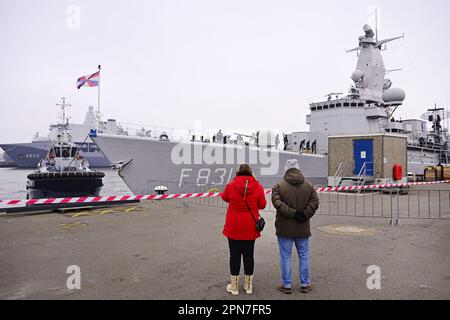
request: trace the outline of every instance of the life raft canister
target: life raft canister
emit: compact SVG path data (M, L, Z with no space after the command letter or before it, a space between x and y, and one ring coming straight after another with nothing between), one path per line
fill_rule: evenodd
M396 163L393 167L393 180L397 180L395 181L401 180L403 176L402 171L402 166L400 164Z

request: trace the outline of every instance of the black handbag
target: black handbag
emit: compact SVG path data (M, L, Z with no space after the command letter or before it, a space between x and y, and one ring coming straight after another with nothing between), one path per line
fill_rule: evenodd
M265 226L265 222L264 218L260 217L257 222L245 198L246 196L247 189L248 185L248 181L247 179L246 183L243 196L243 200L246 205L247 208L255 223L256 228L259 232L263 231L263 230Z

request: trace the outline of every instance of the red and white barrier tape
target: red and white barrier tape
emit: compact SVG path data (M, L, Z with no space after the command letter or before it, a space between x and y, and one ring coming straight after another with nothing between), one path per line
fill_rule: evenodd
M149 195L136 195L114 196L84 197L53 198L43 199L17 200L0 200L0 205L13 205L17 206L50 204L89 203L111 202L115 202L139 200L152 200L175 199L198 198L211 198L220 196L221 192L207 192L205 193L189 193L175 194L155 195L157 194ZM379 189L412 186L437 184L450 183L450 179L445 181L425 182L415 182L409 183L389 184L354 186L331 187L321 188L316 188L316 192L331 192L353 190ZM267 195L271 193L271 189L266 189L265 194Z
M442 180L444 181L422 182L401 183L393 184L385 184L373 185L353 186L331 187L320 188L316 188L317 193L318 192L322 192L341 191L354 190L377 189L393 188L400 187L415 186L437 184L450 183L450 180Z
M195 198L203 198L216 197L220 195L220 192L211 192L207 193L193 193L175 194L155 195L157 194L149 195L136 195L114 196L85 197L52 198L44 199L16 200L0 200L0 204L13 205L26 205L49 204L57 204L80 203L88 203L111 202L117 202L139 200L155 200L172 199Z

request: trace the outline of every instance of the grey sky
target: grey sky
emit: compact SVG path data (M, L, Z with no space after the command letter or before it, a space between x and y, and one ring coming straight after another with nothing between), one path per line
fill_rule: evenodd
M417 117L435 102L444 107L450 107L449 91L450 87L449 1L322 1L251 0L133 1L76 1L44 0L12 1L0 0L0 68L2 76L0 82L0 142L28 142L35 131L46 133L48 124L56 120L56 102L65 95L72 104L70 112L73 122L81 122L89 104L96 106L97 88L75 88L77 77L95 72L98 64L103 66L101 83L102 107L106 117L121 121L190 129L196 120L201 120L205 128L281 128L287 132L306 129L305 116L308 112L308 101L318 101L331 91L346 92L351 83L350 76L356 65L355 53L346 54L345 50L357 46L357 38L363 34L362 27L368 20L368 6L375 5L380 8L380 38L405 34L406 38L389 45L384 57L387 68L404 68L403 72L396 72L389 75L395 86L406 90L407 98L398 116ZM81 10L81 29L73 30L67 29L67 7L76 4Z

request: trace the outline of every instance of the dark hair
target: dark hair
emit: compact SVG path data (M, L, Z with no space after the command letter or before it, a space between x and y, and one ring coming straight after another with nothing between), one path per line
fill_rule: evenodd
M253 176L253 172L251 167L249 164L245 163L240 165L239 166L236 172L236 176Z

